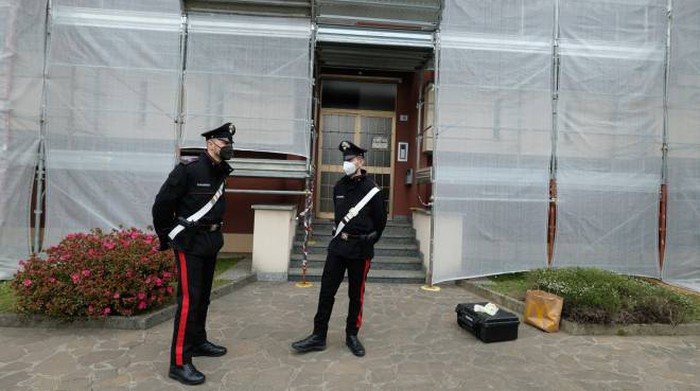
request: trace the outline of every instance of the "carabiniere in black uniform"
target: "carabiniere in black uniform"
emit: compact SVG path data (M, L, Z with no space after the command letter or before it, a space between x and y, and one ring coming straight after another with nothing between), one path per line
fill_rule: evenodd
M223 194L199 220L192 222L185 220L210 202L219 188L233 170L225 160L232 158L232 135L236 128L228 123L216 129L202 134L213 146L197 158L177 165L169 175L156 197L152 210L154 227L160 239L160 250L174 249L178 279L177 306L171 350L171 363L169 376L186 384L202 384L206 379L192 364L192 356L220 356L226 353L226 348L214 344L208 341L205 327L217 255L223 244L221 226L225 209L225 198ZM174 227L181 225L186 228L172 240L168 235ZM216 154L220 161L212 157L211 153Z
M380 238L386 225L387 216L382 195L377 193L369 201L329 244L327 257L323 272L317 312L314 318L314 329L312 335L291 345L299 353L325 349L328 325L337 292L347 269L349 305L346 323L346 343L355 356L363 356L365 351L357 336L362 323L363 300L366 280L374 253L374 245ZM352 207L356 206L377 185L367 175L366 171L358 167L354 173L347 173L336 183L333 191L336 228ZM346 165L357 157L364 159L365 150L347 141L342 141L339 147L343 154Z

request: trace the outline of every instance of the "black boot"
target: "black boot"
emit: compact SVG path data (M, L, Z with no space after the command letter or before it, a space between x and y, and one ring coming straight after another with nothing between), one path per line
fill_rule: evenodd
M225 355L227 353L227 349L225 347L214 344L208 341L207 341L202 344L192 349L192 357L201 356L217 357Z
M362 344L356 335L348 335L346 338L346 344L354 355L358 357L361 357L365 355L365 350Z
M187 363L182 366L177 366L171 365L168 376L173 379L177 380L182 383L186 385L196 385L201 384L205 382L205 375L196 369L191 363Z
M320 351L325 350L326 346L326 339L324 336L313 334L299 341L295 342L291 345L292 349L300 353L303 353L311 351Z

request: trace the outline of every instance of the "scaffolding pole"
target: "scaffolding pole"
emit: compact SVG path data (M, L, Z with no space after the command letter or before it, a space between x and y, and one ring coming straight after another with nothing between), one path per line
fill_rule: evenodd
M178 85L175 113L175 162L179 161L180 157L180 151L183 141L183 131L185 119L184 106L185 108L185 77L187 65L187 53L188 31L188 19L187 14L183 11L181 16L180 39L179 50L180 48L180 57ZM185 7L180 8L184 10Z
M311 20L310 24L311 32L309 43L309 67L308 74L310 82L310 89L309 106L307 110L307 119L310 121L309 126L310 133L309 138L309 143L310 147L307 159L307 168L306 191L305 207L302 213L297 217L303 217L304 237L302 247L302 280L295 285L304 289L314 285L306 281L306 277L308 269L308 246L313 230L313 205L315 176L314 153L316 148L315 113L314 90L315 86L314 69L315 56L314 56L316 40L315 8L314 1L311 1Z
M672 29L673 15L673 0L668 0L666 13L667 23L664 72L663 105L663 114L662 145L661 150L662 154L661 169L661 179L659 199L658 258L659 278L663 280L667 227L667 208L668 190L667 186L668 170L668 107L670 70Z
M551 84L551 111L552 115L551 124L551 151L549 167L549 205L547 229L547 248L546 259L547 267L551 267L554 261L554 251L556 240L557 216L557 166L558 126L559 90L560 74L560 52L559 48L560 38L560 1L556 0L554 4L552 41Z
M43 202L44 198L45 172L45 150L46 130L47 94L48 66L48 60L50 48L52 20L52 0L48 0L45 15L46 18L44 40L44 51L42 73L42 88L41 95L39 145L37 160L36 183L36 193L34 215L34 234L32 252L39 253L42 249L42 230L41 223L44 206Z
M434 44L435 78L434 89L435 87L435 104L433 134L433 149L437 152L439 130L439 126L435 126L439 121L438 116L439 80L440 33L436 30ZM439 291L441 287L433 286L434 279L433 275L435 246L434 244L435 224L435 211L432 206L434 202L430 201L431 208L430 219L430 233L429 258L428 267L426 271L426 284L420 287L422 290L431 291ZM433 185L432 192L435 193L437 185L435 178L437 177L437 169L434 169L433 180ZM433 155L433 167L437 167L438 160L436 154Z

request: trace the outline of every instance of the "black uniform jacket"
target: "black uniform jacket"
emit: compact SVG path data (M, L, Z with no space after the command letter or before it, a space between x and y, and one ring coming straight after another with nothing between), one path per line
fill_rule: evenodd
M376 237L372 240L364 240L351 237L344 241L339 235L330 241L328 251L347 258L360 259L372 258L374 254L374 244L379 240L386 225L387 216L381 191L376 194L362 210L344 228L342 232L352 235L367 235L376 231ZM366 171L362 170L362 174L354 178L345 176L336 183L333 194L334 198L335 221L336 227L348 212L350 208L358 204L363 197L373 188L377 186L374 181L367 177Z
M221 184L229 175L232 169L224 160L216 165L205 151L197 158L191 161L178 164L172 171L156 196L152 211L154 228L162 243L168 243L169 239L167 235L177 224L177 217L187 218L195 213L211 200ZM208 232L194 228L188 228L180 233L169 245L178 250L202 256L214 256L223 245L223 236L220 230L213 232ZM222 195L208 213L198 220L198 224L218 224L222 222L225 209L225 196Z

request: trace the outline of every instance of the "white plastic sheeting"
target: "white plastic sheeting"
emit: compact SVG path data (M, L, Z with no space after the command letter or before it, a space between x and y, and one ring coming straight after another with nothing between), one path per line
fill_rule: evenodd
M589 266L640 275L659 276L657 257L659 193L661 180L665 51L667 31L667 0L610 1L606 0L586 1L560 0L560 70L557 156L558 202L557 233L554 266Z
M225 122L233 122L238 129L235 139L235 149L256 150L292 154L309 157L311 86L310 47L311 27L310 20L236 15L191 14L188 19L188 37L186 75L185 81L186 103L185 133L183 143L189 145L201 143L200 133L219 126Z
M120 226L134 226L144 228L151 223L150 207L160 186L173 166L176 141L175 118L179 73L181 16L178 1L82 1L56 0L54 4L48 64L49 69L47 93L47 211L45 248L56 243L68 233L96 228L109 229Z
M669 281L700 291L700 3L696 0L673 0L672 44L670 68L668 115L668 157L668 230L664 276Z
M512 1L495 1L468 0L446 2L442 24L438 68L437 120L439 131L435 152L436 182L434 186L434 282L546 266L546 225L548 198L548 170L551 151L551 49L554 2L547 0L535 0L519 3L517 8Z
M437 110L438 134L435 153L436 179L434 213L434 282L521 270L545 265L547 182L550 176L558 181L558 214L553 266L589 266L638 275L658 276L700 290L700 63L700 3L691 0L587 1L568 0L508 1L449 0L445 5L439 50ZM669 201L666 265L660 265L658 254L660 188L664 171L662 151L665 125L668 139L667 177ZM548 159L552 156L552 171L548 174ZM671 57L667 57L669 31Z
M43 69L46 1L0 0L0 280L9 279L18 268L18 260L28 258L30 247L30 226L29 222L33 179L38 150L40 130L40 106Z

